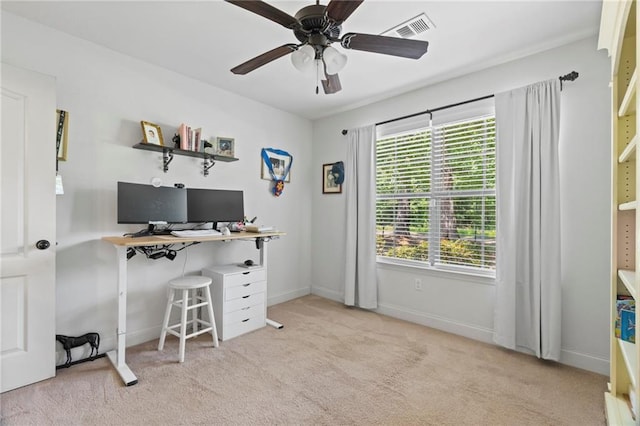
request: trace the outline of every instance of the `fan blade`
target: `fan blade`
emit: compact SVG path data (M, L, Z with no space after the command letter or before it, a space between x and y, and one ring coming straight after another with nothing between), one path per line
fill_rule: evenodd
M327 6L326 11L327 16L338 24L340 24L348 18L360 5L364 0L331 0Z
M376 35L356 33L348 33L343 36L341 40L341 44L345 49L349 49L365 51L415 59L420 59L427 51L428 45L428 41L406 39Z
M274 60L291 53L297 49L297 45L293 44L287 44L282 46L281 46L262 54L231 69L234 74L246 74Z
M341 91L342 89L340 81L338 74L328 75L330 74L325 74L326 80L321 80L325 95L326 94L332 94Z
M297 26L298 22L295 18L284 12L260 0L224 0L230 3L245 9L275 22L287 28L291 29Z

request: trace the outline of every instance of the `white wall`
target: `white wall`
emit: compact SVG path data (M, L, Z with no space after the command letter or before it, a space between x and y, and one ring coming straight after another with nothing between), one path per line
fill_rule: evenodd
M311 153L312 127L309 121L151 65L4 12L2 16L2 61L57 77L57 107L70 112L68 161L59 163L66 194L57 197L57 333L71 335L97 330L102 336L101 352L115 347L116 310L116 260L114 248L100 238L136 230L143 226L116 224L116 181L150 183L151 177L160 177L166 186L178 182L194 187L244 190L246 215L259 217L258 223L275 225L288 236L269 243L268 300L270 305L310 293L311 203ZM258 252L250 241L198 245L180 253L173 262L166 259L148 260L139 255L129 260L128 346L158 337L166 299L165 289L168 278L180 275L184 266L186 273L196 273L204 266L258 258ZM205 136L234 137L236 162L215 164L207 178L203 176L200 159L175 156L168 173L163 173L160 154L130 148L141 140L140 120L160 123L167 144L181 122L203 127ZM260 179L261 147L275 147L289 151L295 157L293 179L278 199L270 194L270 182Z
M563 299L562 362L608 375L609 346L608 341L609 314L608 295L609 270L610 136L609 62L605 52L596 52L596 38L585 40L411 92L406 94L314 122L313 135L313 188L320 188L320 165L346 159L346 136L342 136L341 130L358 127L421 111L519 87L542 80L558 77L576 69L580 74L579 80L566 84L562 96L561 129L562 252L562 293ZM379 293L379 312L420 323L488 342L492 342L494 285L492 281L413 268L403 268L378 264ZM336 300L343 299L342 237L344 229L342 222L345 195L325 195L313 190L313 234L312 292ZM423 279L423 291L414 290L414 278ZM428 53L422 60L429 60Z
M561 165L562 170L563 342L562 362L608 374L609 131L608 61L604 52L596 52L596 39L589 39L429 87L311 123L306 120L142 62L3 12L2 17L2 61L57 77L59 108L70 111L70 140L68 161L59 163L66 191L57 202L57 333L73 335L95 330L103 336L101 351L115 347L116 305L115 250L99 238L135 230L136 226L116 225L116 181L146 182L158 175L167 186L179 181L187 186L244 190L246 215L259 217L259 223L272 224L287 232L287 236L269 244L269 305L310 292L337 300L342 300L344 195L321 195L320 165L345 159L345 138L340 131L552 78L576 69L581 78L567 85L562 96ZM494 287L492 281L411 268L378 265L380 312L485 341L492 341ZM129 262L128 345L158 337L165 299L164 287L168 278L180 274L184 264L187 273L195 273L205 265L238 261L258 254L250 242L195 246L172 262L147 260L138 255ZM160 155L130 148L141 139L139 120L159 123L167 140L181 122L203 127L205 136L234 136L238 162L216 164L205 179L197 159L176 156L167 174L161 171ZM269 194L269 183L259 179L260 148L270 146L288 150L295 158L293 180L278 199ZM423 279L423 291L412 289L415 277Z

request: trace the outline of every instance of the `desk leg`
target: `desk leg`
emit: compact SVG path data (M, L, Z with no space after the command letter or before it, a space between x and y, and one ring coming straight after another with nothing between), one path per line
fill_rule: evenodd
M117 345L116 349L108 352L107 356L118 372L125 384L130 387L138 382L136 377L127 365L125 361L126 343L126 320L127 298L127 260L126 255L127 251L127 247L121 246L116 246L118 262L118 326L116 331L117 335Z
M260 264L267 270L267 243L263 240L260 245ZM271 326L277 329L282 329L283 325L277 322L266 317L267 304L265 300L265 313L266 323Z

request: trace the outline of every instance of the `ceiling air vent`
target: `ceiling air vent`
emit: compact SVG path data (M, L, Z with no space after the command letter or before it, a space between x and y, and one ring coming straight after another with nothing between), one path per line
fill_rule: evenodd
M387 36L405 38L413 38L426 31L435 28L435 26L425 13L423 13L390 29L380 35Z

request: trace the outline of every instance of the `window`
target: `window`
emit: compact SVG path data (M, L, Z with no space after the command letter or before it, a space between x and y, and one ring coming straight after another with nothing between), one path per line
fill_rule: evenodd
M378 257L394 262L424 265L441 269L452 269L488 275L495 274L495 217L496 213L495 198L495 116L485 116L379 136L376 145L377 164L376 191L376 247Z

